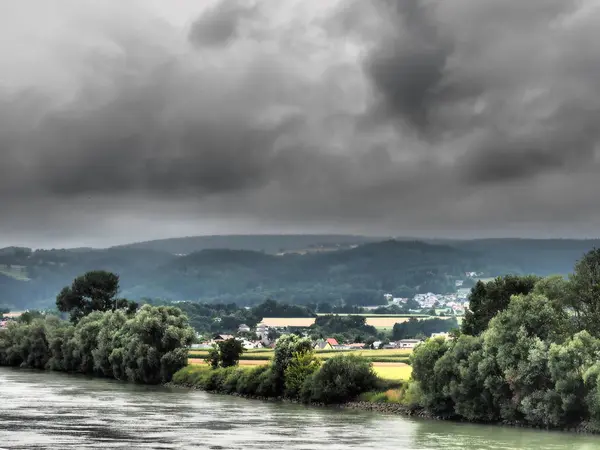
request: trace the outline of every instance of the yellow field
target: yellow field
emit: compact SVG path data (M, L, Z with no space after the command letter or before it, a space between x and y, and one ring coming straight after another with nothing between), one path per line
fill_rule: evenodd
M270 363L270 361L268 360L240 360L239 363L240 366L253 366L266 365ZM188 365L206 365L206 362L202 359L193 358L189 358L188 361Z
M285 327L289 326L294 327L309 327L315 322L315 318L263 318L262 322L270 327ZM395 323L402 323L407 321L412 317L398 317L381 315L377 317L373 316L366 316L366 324L379 328L392 328ZM419 320L428 320L429 316L424 318L416 318ZM439 318L448 319L451 317L436 317Z
M374 370L378 376L384 379L395 380L409 380L413 369L409 364L394 362L389 363L383 362L374 362L373 365ZM242 367L265 365L269 364L270 361L266 360L240 360L238 364ZM201 359L189 359L187 364L194 365L205 365L206 363Z
M350 354L368 357L382 357L407 356L412 353L412 349L388 349L374 350L355 350L323 351L316 350L315 352L320 358L326 359L341 354ZM274 350L272 349L252 349L244 352L244 355L265 355L265 358L273 356ZM195 355L208 356L208 350L204 349L191 349L189 352Z
M398 363L403 365L392 366L385 363L373 363L373 367L376 373L380 378L392 380L409 380L412 373L412 367L406 364Z

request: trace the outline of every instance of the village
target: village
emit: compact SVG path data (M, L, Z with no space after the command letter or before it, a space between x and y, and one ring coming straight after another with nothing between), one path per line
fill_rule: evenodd
M210 349L219 342L234 338L240 341L245 350L262 349L274 349L278 338L287 334L293 334L284 327L270 327L263 323L259 323L254 330L245 324L240 325L236 335L226 334L215 334L209 339L203 339L201 343L192 344L191 349ZM424 340L422 339L406 339L390 342L386 342L378 340L371 343L339 343L336 338L328 337L313 341L313 349L320 351L333 351L338 350L342 351L372 349L413 349ZM448 339L452 339L451 334L444 332L430 334L432 338L441 337ZM308 331L298 333L305 337L309 337ZM250 339L251 334L256 339ZM202 335L197 337L202 340Z

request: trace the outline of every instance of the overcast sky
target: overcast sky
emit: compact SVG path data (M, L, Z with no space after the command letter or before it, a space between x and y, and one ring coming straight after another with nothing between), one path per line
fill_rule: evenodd
M182 0L0 0L0 246L18 244L37 247L100 246L157 238L202 234L318 232L449 237L510 236L599 237L600 231L600 0L234 0L212 1Z

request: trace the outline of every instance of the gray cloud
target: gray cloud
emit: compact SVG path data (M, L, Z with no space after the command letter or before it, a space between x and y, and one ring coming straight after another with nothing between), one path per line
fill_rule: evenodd
M211 47L224 45L239 37L239 28L244 20L250 20L255 18L258 12L258 7L254 2L247 0L232 0L220 2L208 11L207 11L193 23L189 35L190 40L194 45Z
M25 0L12 4L0 18L0 192L2 243L108 243L170 235L223 232L328 231L379 234L461 235L530 234L546 227L549 233L577 234L596 233L600 212L593 192L597 186L600 100L600 50L596 47L600 10L592 0L535 2L482 0L368 1L214 1L209 4L185 0L175 9L148 2L131 2L122 8L71 1L48 11L43 22L26 13L40 2ZM139 18L132 27L130 14Z

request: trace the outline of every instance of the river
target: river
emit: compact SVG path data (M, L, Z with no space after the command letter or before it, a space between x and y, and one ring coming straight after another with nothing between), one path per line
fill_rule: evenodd
M423 420L366 412L335 409L305 407L286 403L265 402L185 390L133 385L119 382L56 373L0 368L0 449L42 448L47 449L119 448L244 449L328 450L349 449L459 450L464 449L490 450L519 449L585 450L600 449L600 437L501 427L473 425Z

